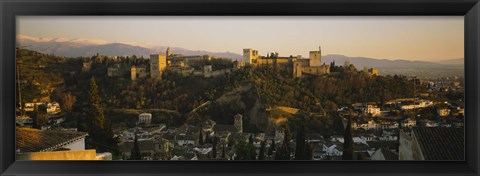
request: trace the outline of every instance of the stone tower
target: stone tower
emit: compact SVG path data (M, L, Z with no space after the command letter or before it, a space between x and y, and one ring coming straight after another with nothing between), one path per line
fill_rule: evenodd
M243 133L243 118L241 114L236 114L234 117L234 125L238 130L239 133Z
M131 69L131 79L132 81L136 80L137 76L136 73L137 75L136 71L136 67L134 66L132 66Z
M321 48L319 45L319 50L317 51L310 51L309 54L310 63L308 64L311 66L320 66L321 64Z
M258 58L259 57L258 52L257 50L247 49L243 49L243 61L248 64L252 64L255 63Z
M166 51L166 57L168 57L172 54L170 48L168 47Z
M151 78L161 79L161 76L163 72L166 68L167 63L166 58L166 56L162 54L152 54L154 55L150 55L150 74Z

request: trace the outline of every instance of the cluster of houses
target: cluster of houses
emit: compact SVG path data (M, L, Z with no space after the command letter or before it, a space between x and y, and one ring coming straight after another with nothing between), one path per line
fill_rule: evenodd
M235 160L236 156L235 144L240 141L251 142L255 147L257 156L260 152L261 145L264 141L268 150L274 141L277 145L283 143L285 132L284 128L278 128L272 133L243 133L242 117L239 113L234 117L234 124L218 124L212 120L206 120L200 125L184 124L178 128L169 127L164 124L150 124L151 113L142 113L139 117L138 127L117 131L116 135L120 138L119 148L122 154L123 159L129 159L136 139L143 160ZM354 147L357 159L368 160L401 160L428 159L429 146L421 146L419 135L437 129L458 131L459 128L436 127L429 129L424 129L430 127L420 127L416 125L416 120L408 118L399 121L395 120L376 122L372 120L352 122ZM306 141L313 146L313 160L341 160L343 152L344 135L334 135L327 138L317 133L306 133ZM293 158L296 141L295 137L290 143L292 151L291 157ZM265 154L264 160L274 160L275 150L272 154ZM414 153L405 151L413 147L424 153ZM447 138L451 141L456 138ZM449 134L438 134L446 136ZM442 146L447 148L452 146Z
M149 113L143 113L139 115L138 122L136 127L122 130L118 130L114 133L120 140L118 145L123 159L129 159L136 140L138 143L139 149L142 156L142 160L185 160L214 159L232 159L235 157L234 153L233 142L239 140L247 140L253 134L243 133L243 128L242 115L238 114L234 117L234 124L218 124L212 120L208 120L197 126L185 124L179 127L168 127L164 124L151 124L152 115Z
M405 98L403 99L397 99L385 102L385 104L383 107L379 107L375 102L365 103L356 103L351 106L354 111L354 115L361 115L361 114L372 117L388 117L392 116L392 113L401 115L406 112L414 112L421 109L429 107L434 108L437 116L443 118L450 116L464 116L464 108L462 104L458 105L453 105L446 101L444 102L438 102L434 103L433 101L424 99L414 98ZM343 107L338 109L339 113L350 107Z
M61 112L61 110L60 106L58 102L39 102L37 103L25 103L24 106L24 111L29 112L35 111L34 110L35 106L46 106L46 109L47 113L52 114L56 114Z
M63 123L66 119L61 112L62 112L61 108L58 102L39 102L35 103L25 103L23 109L25 113L33 113L35 106L40 107L44 107L46 111L49 121L49 125L47 125L43 128L48 128L52 125L55 125ZM16 116L16 124L23 127L32 127L33 123L33 119L29 116L25 114L21 114L23 115Z

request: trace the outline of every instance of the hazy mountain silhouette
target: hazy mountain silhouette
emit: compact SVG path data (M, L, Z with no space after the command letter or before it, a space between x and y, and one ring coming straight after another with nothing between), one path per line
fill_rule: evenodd
M357 68L357 70L362 70L364 67L369 68L377 68L381 75L394 75L396 74L408 76L416 76L420 78L431 78L447 76L464 76L464 70L463 59L458 59L446 60L435 62L418 61L400 60L396 60L378 59L363 57L350 57L342 55L334 55L330 55L322 56L322 63L329 64L335 60L335 65L339 66L343 66L344 62L347 60Z
M444 60L436 61L435 63L441 64L444 65L462 65L463 67L464 63L464 59L463 58L461 59L454 59Z
M88 57L98 53L109 56L123 56L132 55L148 57L153 53L165 53L167 46L149 47L139 46L123 43L106 43L100 40L86 39L76 39L70 40L63 38L38 38L26 36L17 37L17 45L21 45L29 49L48 54L53 54L58 56L73 57ZM193 55L209 55L217 57L237 59L241 59L243 57L238 54L230 52L216 52L188 50L188 49L177 47L171 47L173 54Z

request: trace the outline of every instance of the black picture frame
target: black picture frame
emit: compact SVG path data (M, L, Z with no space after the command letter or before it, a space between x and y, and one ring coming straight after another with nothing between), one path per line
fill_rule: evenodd
M1 113L0 120L0 167L1 175L247 175L399 175L461 175L468 176L479 175L479 126L479 93L480 23L480 4L478 0L298 0L228 0L153 0L106 0L102 1L88 0L0 0L1 17L0 26L1 39L0 50L1 55L0 64L1 69L0 88ZM345 16L350 15L365 15L369 16L380 15L395 16L400 15L404 16L423 15L431 16L444 15L456 15L465 17L465 62L466 120L465 125L466 135L465 161L343 161L314 162L300 161L261 161L257 162L239 161L15 161L15 124L14 120L15 96L15 21L16 15L118 15L122 16L163 15L201 15L264 16L269 15L284 16L335 15Z

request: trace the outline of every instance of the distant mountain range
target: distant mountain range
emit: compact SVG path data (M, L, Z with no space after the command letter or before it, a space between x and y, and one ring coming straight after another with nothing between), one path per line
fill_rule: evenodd
M85 57L92 56L98 53L109 56L130 56L132 55L148 57L153 53L165 52L168 46L153 46L145 44L127 43L122 43L118 42L114 43L110 43L106 41L93 39L77 39L57 38L35 37L20 35L17 38L17 44L33 50L47 54L53 54L58 56L73 57ZM237 59L241 59L243 57L238 54L230 52L216 52L188 50L188 49L177 47L170 47L170 48L174 54L193 55L209 55L217 57Z
M154 46L146 44L132 43L119 43L121 42L111 43L106 41L94 39L77 39L57 38L35 37L20 35L17 38L17 44L33 50L47 54L53 54L58 56L73 57L84 57L92 56L98 53L109 56L129 56L134 55L148 57L153 53L166 52L167 46ZM322 62L328 64L334 61L336 65L343 65L346 59L360 71L365 67L369 68L373 67L378 68L381 75L388 75L401 74L411 76L426 77L424 78L443 76L464 76L464 58L458 59L442 60L433 62L401 60L392 60L361 57L351 57L342 55L333 54L322 56ZM242 55L230 52L220 52L198 51L190 50L179 47L170 47L173 53L187 55L208 55L225 58L231 58L235 60L242 60Z
M450 76L464 76L464 59L460 59L442 60L434 62L419 61L397 60L378 59L362 57L350 57L342 55L327 55L322 57L322 63L329 64L335 60L335 65L340 66L344 64L347 59L349 63L354 65L358 70L362 70L364 67L369 68L377 68L381 75L396 75L394 74L409 76L416 76L420 78L432 78Z
M335 61L336 65L343 65L346 60L347 60L357 68L369 67L382 68L428 68L449 67L453 67L458 68L459 66L463 67L463 63L464 59L459 59L445 60L434 62L420 61L398 60L378 59L363 57L350 57L342 55L336 55L332 54L330 55L322 56L322 62L326 63L330 63Z

